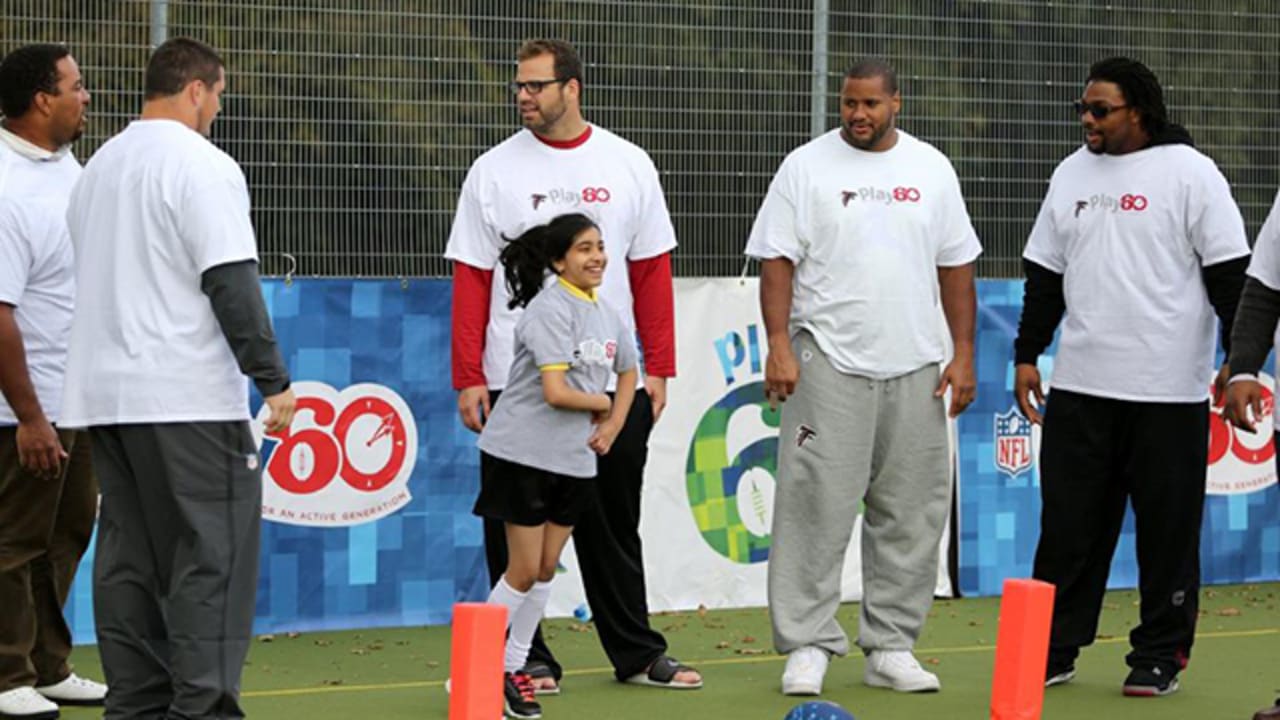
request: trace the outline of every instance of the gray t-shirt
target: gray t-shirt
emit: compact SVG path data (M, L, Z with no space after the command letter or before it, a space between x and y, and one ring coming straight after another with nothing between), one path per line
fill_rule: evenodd
M497 458L564 475L588 478L596 476L596 454L586 445L593 429L589 412L554 408L545 401L541 370L550 366L567 366L566 381L570 387L588 393L604 393L611 376L637 367L636 343L617 312L605 303L594 300L558 281L542 291L529 303L514 330L515 350L509 380L481 433L478 448Z

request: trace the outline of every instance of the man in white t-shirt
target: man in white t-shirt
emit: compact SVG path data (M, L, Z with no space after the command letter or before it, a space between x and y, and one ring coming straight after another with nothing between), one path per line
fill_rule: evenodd
M894 126L901 100L894 68L880 59L865 59L846 72L840 96L841 126L790 152L775 175L751 232L745 253L761 260L761 305L768 338L766 393L783 404L768 586L775 647L789 656L782 678L783 694L819 695L831 655L846 655L850 641L835 617L840 601L840 573L860 503L865 503L861 543L864 594L857 643L866 655L864 683L905 692L937 691L939 678L922 668L911 653L932 602L937 573L938 547L950 509L951 483L944 392L951 390L950 414L955 417L972 402L976 385L973 362L976 303L972 265L981 251L952 166L941 152ZM942 368L947 352L942 313L954 345L954 358Z
M246 181L237 163L207 140L226 84L223 62L211 48L188 38L173 38L157 48L147 65L142 116L101 147L89 161L71 196L68 223L77 261L75 306L61 421L70 426L90 428L102 502L94 571L94 609L99 648L109 687L105 717L243 718L238 701L242 666L249 645L254 613L261 514L260 458L249 427L247 376L252 378L271 411L266 430L276 432L290 423L295 402L261 293Z
M667 641L649 625L639 530L641 490L650 429L666 405L666 379L675 373L673 300L670 255L677 243L655 166L642 149L599 126L586 122L582 115L583 69L575 48L561 40L532 40L520 47L516 79L510 85L525 128L477 158L464 182L445 256L454 262L452 337L453 377L463 424L478 433L496 396L505 387L512 362L516 312L507 307L509 297L502 272L494 272L503 244L531 227L568 212L582 212L598 222L610 261L599 293L620 312L642 347L643 392L637 394L625 426L609 454L599 458L598 501L574 529L575 545L587 597L602 644L619 680L652 686L693 688L701 686L701 675L666 655ZM531 652L528 669L542 692L554 692L562 671L538 633ZM501 576L507 559L503 523L485 521L486 558L492 583ZM530 592L549 593L549 585L539 584Z
M1269 410L1258 375L1272 347L1280 344L1280 200L1278 192L1269 214L1257 237L1231 333L1231 350L1228 363L1232 373L1226 395L1224 416L1237 427L1249 433L1257 433L1257 424ZM1280 699L1275 704L1259 710L1253 720L1280 720ZM1276 445L1280 447L1280 419L1273 423ZM1275 402L1273 389L1270 412L1280 415L1280 403Z
M0 718L55 718L59 704L102 704L107 686L75 675L68 666L72 637L62 611L92 533L97 507L97 488L91 465L88 434L62 428L59 421L63 376L74 296L73 257L65 218L68 199L81 169L69 146L83 133L89 96L74 57L61 45L41 44L17 48L0 62L0 181L0 609Z
M1199 541L1207 472L1209 390L1214 381L1214 314L1229 330L1250 255L1242 219L1226 180L1211 159L1195 150L1185 129L1169 122L1159 81L1147 67L1129 58L1112 57L1093 64L1077 109L1087 142L1057 166L1023 255L1027 281L1015 353L1015 396L1024 415L1044 426L1039 461L1043 509L1033 575L1056 586L1046 685L1070 682L1079 648L1092 644L1127 501L1136 516L1141 622L1130 634L1129 672L1122 689L1129 696L1162 696L1178 690L1177 676L1189 659L1198 613ZM1036 405L1044 400L1037 360L1062 322L1049 397L1042 417ZM1215 381L1221 391L1228 374L1225 365Z

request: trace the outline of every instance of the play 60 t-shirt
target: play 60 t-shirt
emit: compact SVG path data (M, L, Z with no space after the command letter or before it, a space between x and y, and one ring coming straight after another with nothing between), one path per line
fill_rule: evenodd
M1023 256L1063 276L1066 307L1051 382L1052 387L1121 400L1167 402L1197 402L1206 399L1212 377L1215 319L1201 275L1202 267L1249 255L1243 220L1225 178L1210 159L1187 145L1161 145L1122 155L1097 155L1082 147L1062 161L1056 169Z
M945 358L946 342L939 307L938 268L960 266L973 262L982 251L965 207L956 175L948 159L932 146L898 129L896 145L884 152L863 151L850 146L835 129L796 149L785 159L772 182L749 237L746 254L762 259L785 258L795 264L790 331L808 330L833 365L844 373L879 379L898 377Z

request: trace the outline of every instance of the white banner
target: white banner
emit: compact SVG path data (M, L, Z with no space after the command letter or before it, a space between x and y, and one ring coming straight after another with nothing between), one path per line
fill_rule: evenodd
M766 339L759 308L757 279L676 279L675 283L677 375L668 385L668 407L651 435L645 478L641 525L650 611L764 606L775 478L779 414L768 411L763 392ZM561 559L565 569L555 586L548 615L585 617L587 610L571 547ZM842 587L846 602L861 598L860 516L846 555ZM946 568L947 538L943 536L937 594L950 595L951 587Z

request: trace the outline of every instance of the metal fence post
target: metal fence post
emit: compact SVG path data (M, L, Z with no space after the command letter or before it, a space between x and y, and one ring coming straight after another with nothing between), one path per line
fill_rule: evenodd
M812 137L816 137L827 131L827 80L829 72L829 0L815 0L813 12L813 31L811 103L810 133Z
M150 44L153 49L164 43L168 37L168 10L169 0L151 0Z

